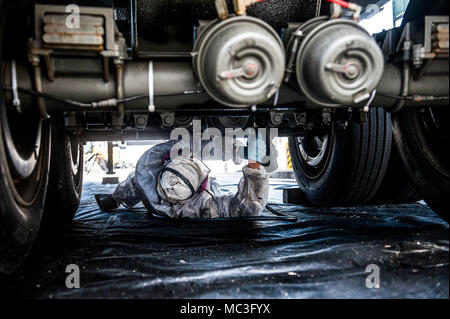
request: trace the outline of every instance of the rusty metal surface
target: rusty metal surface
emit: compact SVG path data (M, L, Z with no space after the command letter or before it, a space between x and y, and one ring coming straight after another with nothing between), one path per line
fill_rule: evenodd
M69 28L66 22L69 17L67 14L46 14L43 18L43 30L44 32L42 38L43 42L46 47L62 47L67 46L71 48L76 47L86 49L103 50L104 46L104 37L105 33L104 24L104 18L100 16L81 15L79 28Z
M60 26L65 27L65 22L67 17L66 6L62 5L49 5L37 4L35 7L35 38L39 45L41 40L43 46L55 48L93 50L102 51L103 56L126 56L124 48L125 45L123 37L118 36L118 31L114 19L114 13L112 8L84 7L79 7L80 11L80 29L85 29L88 33L84 33L84 31L73 31L76 29L71 29L65 28L64 32L60 33ZM46 38L47 41L54 41L58 43L45 43L44 36L47 33L52 36ZM98 37L102 37L102 43L98 45L99 39ZM86 35L88 39L83 39L80 35ZM46 24L51 27L45 30ZM77 41L82 42L77 45ZM94 30L94 34L90 33Z
M442 24L437 24L434 29L432 35L432 47L436 52L441 53L448 53L449 49L449 24L447 23L440 23Z

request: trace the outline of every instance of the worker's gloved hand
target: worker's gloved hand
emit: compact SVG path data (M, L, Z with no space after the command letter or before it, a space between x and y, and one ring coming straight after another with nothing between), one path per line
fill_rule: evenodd
M233 145L233 150L232 159L234 163L234 164L238 165L242 163L244 161L245 157L244 151L245 147L245 145L239 140L235 139Z
M249 136L248 137L248 158L249 162L256 162L263 163L266 155L266 140L260 132L256 133L256 130L250 130L254 133Z
M117 202L111 194L97 194L96 193L95 198L99 207L102 211L110 211L119 208L120 204L121 203Z

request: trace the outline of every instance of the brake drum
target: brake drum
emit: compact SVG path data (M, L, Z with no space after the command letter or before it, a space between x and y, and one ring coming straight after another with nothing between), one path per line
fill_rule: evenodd
M380 81L384 68L384 59L381 51L375 40L359 25L351 20L339 19L333 19L322 23L311 30L307 30L299 48L296 59L296 77L300 88L307 98L314 104L321 107L332 107L354 105L368 99Z
M247 107L267 101L280 88L285 68L285 55L282 42L277 33L264 21L249 16L240 16L222 20L216 20L207 25L200 34L194 46L193 61L194 70L203 87L212 98L221 104L232 107Z

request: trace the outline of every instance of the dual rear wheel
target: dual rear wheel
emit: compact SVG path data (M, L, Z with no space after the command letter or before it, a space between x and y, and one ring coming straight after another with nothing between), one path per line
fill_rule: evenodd
M50 174L46 197L44 223L57 225L71 222L79 206L82 192L84 157L83 144L80 142L79 137L64 130L58 121L53 120L52 126L53 132L59 132L53 135L52 146L52 152L50 170Z
M23 117L21 122L17 122L17 116L4 104L2 99L0 106L0 238L0 273L11 273L22 263L38 233L41 223L41 218L47 224L58 224L70 222L79 206L82 188L83 164L83 146L76 138L61 130L56 130L56 125L49 120L41 122L38 116L31 118Z
M388 166L392 141L392 128L389 114L382 109L373 108L369 113L367 122L363 124L351 121L348 127L344 129L338 127L335 122L331 122L328 130L319 135L313 132L307 134L303 137L290 137L289 146L293 160L293 165L300 190L304 193L306 199L313 205L351 205L367 203L375 196L384 177Z
M289 137L289 146L293 161L293 166L300 190L310 205L345 205L413 203L423 198L430 207L444 219L448 220L449 194L449 176L448 133L445 126L449 119L448 107L428 107L426 108L409 108L392 115L381 108L371 108L367 123L352 122L344 131L332 123L327 131L319 133L313 132L301 137Z
M65 222L71 220L78 207L80 199L83 169L83 146L77 138L62 130L57 118L41 121L37 105L30 105L36 112L23 113L10 103L6 103L5 91L3 90L6 74L10 74L11 60L27 61L23 53L27 49L20 46L27 43L30 18L27 8L31 8L26 0L18 0L14 2L0 0L0 168L0 274L11 274L24 260L39 231L42 219L54 222Z
M447 221L448 221L450 203L449 192L450 188L449 175L449 168L450 158L448 150L449 141L448 136L449 111L448 106L404 109L395 116L393 120L393 129L395 141L400 154L401 159L411 180L418 192L429 206L437 213Z

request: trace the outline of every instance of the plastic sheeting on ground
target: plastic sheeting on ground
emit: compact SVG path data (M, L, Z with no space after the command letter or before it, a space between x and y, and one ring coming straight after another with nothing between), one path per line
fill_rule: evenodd
M23 268L12 276L0 279L1 292L7 297L46 298L301 298L449 298L449 238L448 225L423 204L384 206L365 206L349 208L315 208L278 204L274 208L298 218L297 222L275 221L186 223L151 219L142 208L130 212L124 209L113 213L99 212L93 197L95 193L112 191L114 185L86 184L81 206L73 224L42 234ZM80 267L80 289L66 288L66 267L71 263ZM366 288L366 266L376 264L380 270L380 289ZM273 192L279 191L280 185L272 185ZM234 185L223 186L233 189Z

